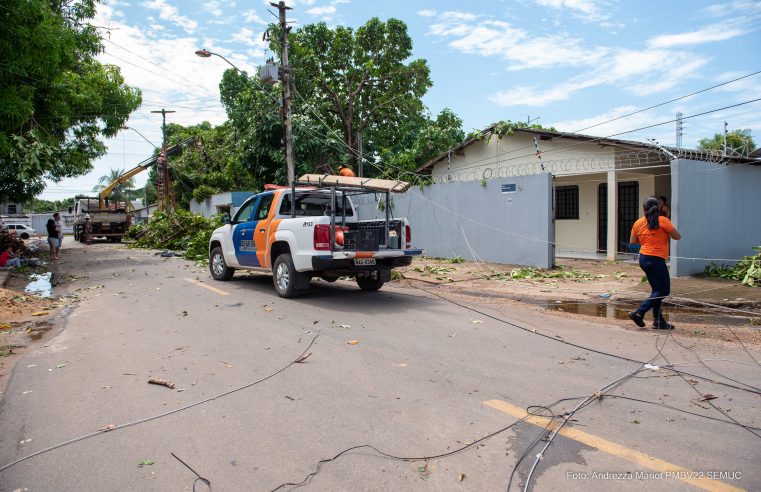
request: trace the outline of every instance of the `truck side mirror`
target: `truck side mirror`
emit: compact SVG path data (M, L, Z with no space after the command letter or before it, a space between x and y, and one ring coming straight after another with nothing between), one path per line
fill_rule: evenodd
M229 214L225 213L226 214L223 214L221 218L222 224L230 224L231 222L231 218Z

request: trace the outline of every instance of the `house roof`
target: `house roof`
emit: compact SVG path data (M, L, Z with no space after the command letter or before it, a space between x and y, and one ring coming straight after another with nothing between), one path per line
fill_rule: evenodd
M707 160L717 157L709 151L705 151L690 149L686 156L684 150L673 147L661 146L636 141L594 136L541 129L525 128L515 128L514 132L529 133L544 139L559 138L597 143L602 146L613 146L623 148L627 150L659 150L665 154L671 153L684 158L698 160L701 155L705 156ZM475 136L466 140L437 156L418 168L416 172L420 172L431 169L435 164L447 158L448 155L462 150L494 133L497 123L491 125ZM757 149L748 158L737 156L727 156L726 158L734 162L761 164L761 149Z

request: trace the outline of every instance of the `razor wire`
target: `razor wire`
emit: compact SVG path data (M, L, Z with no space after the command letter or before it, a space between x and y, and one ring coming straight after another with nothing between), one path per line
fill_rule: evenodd
M655 149L645 149L609 155L589 156L550 160L536 160L501 166L478 166L468 170L452 171L431 176L431 182L435 184L496 179L541 174L565 175L586 174L624 170L634 170L641 168L667 165L671 159L681 159L707 162L719 165L726 165L730 158L719 152L691 149L668 149L670 155Z

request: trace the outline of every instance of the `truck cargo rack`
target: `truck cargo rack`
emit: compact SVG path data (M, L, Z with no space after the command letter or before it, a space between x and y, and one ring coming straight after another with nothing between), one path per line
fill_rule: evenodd
M330 221L330 252L336 252L336 212L338 208L336 201L336 192L341 191L341 226L346 227L346 197L359 195L385 193L385 215L384 238L383 243L388 250L390 243L389 237L391 217L391 210L390 193L404 193L410 188L411 184L405 181L323 174L306 174L291 183L291 190L293 198L291 202L291 217L296 218L295 203L296 205L295 194L297 186L307 186L319 189L329 189L331 194ZM402 247L402 238L398 235L400 248Z

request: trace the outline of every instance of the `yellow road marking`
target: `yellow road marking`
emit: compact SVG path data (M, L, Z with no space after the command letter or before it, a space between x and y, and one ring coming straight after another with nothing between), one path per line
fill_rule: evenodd
M564 427L557 433L565 437L587 445L607 453L624 459L655 471L665 473L670 472L675 474L671 476L687 483L708 491L723 491L740 492L745 490L708 477L698 478L692 478L697 474L687 469L615 443L571 427ZM484 402L485 405L518 418L523 418L527 416L526 410L500 400L490 400ZM548 417L528 416L525 421L540 427L546 427L548 423ZM555 421L549 429L554 430L560 423Z
M220 295L225 296L230 295L229 293L211 286L207 285L204 283L195 279L189 278L184 278L185 281L189 282L211 291Z

